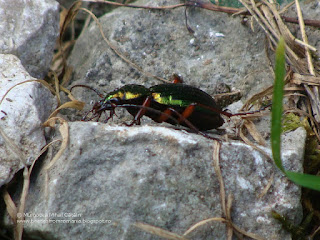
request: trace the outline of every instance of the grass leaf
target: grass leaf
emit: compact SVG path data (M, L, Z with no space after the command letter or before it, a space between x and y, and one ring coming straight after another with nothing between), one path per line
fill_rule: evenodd
M271 133L271 141L273 158L277 166L280 170L284 172L284 169L282 165L281 158L281 132L282 132L281 128L282 124L281 124L283 105L282 107L283 97L283 93L285 73L285 43L283 38L280 38L276 52L275 79L273 96L272 107Z
M283 98L284 80L286 72L285 65L285 43L283 38L281 37L278 44L276 51L275 79L273 96L272 107L271 133L271 141L272 153L274 161L276 165L290 180L299 185L308 188L320 191L320 177L313 175L294 172L285 170L282 164L281 157L281 142L282 124Z
M290 180L299 185L304 187L320 191L320 177L318 176L307 174L300 173L289 171L285 171L285 173Z

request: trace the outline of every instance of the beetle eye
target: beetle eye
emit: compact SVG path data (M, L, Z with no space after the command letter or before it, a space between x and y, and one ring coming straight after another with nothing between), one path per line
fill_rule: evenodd
M94 108L95 108L97 112L106 111L114 109L116 105L120 102L120 99L118 98L114 98L107 100L108 101L102 100L98 101L100 102L95 103Z

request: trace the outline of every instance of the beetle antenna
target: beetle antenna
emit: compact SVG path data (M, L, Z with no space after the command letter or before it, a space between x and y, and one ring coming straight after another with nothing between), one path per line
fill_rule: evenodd
M198 104L198 106L200 105L202 107L210 110L223 115L230 118L230 117L237 116L243 116L251 114L254 114L262 111L266 109L272 105L271 103L269 104L268 105L261 108L259 110L247 112L235 113L234 114L226 111L224 110L220 110L216 108L203 105L204 104Z
M231 115L234 116L243 116L251 114L259 113L259 112L263 111L269 107L273 106L272 105L272 103L269 104L263 107L258 110L248 112L236 113Z
M73 88L78 87L82 87L87 88L93 91L99 95L99 97L103 98L105 96L102 94L96 89L92 87L86 85L78 84L76 85L75 85L70 88L70 92L71 92Z

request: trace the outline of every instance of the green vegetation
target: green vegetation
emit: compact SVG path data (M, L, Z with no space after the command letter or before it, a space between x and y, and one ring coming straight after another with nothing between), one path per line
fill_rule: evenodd
M276 52L275 78L272 107L271 136L272 153L274 161L277 166L289 179L297 184L302 186L308 188L320 191L320 177L313 175L294 172L285 170L283 167L281 159L281 144L282 122L282 113L283 108L282 104L283 100L283 93L285 73L286 73L285 66L285 43L283 38L281 38L278 44Z

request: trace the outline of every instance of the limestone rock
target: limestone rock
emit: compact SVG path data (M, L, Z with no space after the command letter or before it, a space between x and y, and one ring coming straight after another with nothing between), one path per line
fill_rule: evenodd
M58 2L51 0L34 0L30 1L16 0L0 0L0 53L13 54L17 56L21 61L23 65L30 75L37 78L42 78L47 74L53 54L54 47L59 33L59 13Z
M222 217L219 183L212 164L213 142L199 135L162 127L139 126L131 127L110 126L101 123L87 122L74 122L69 124L70 143L63 155L49 172L49 183L45 185L43 169L38 175L36 183L30 188L26 211L29 215L26 220L34 222L25 224L25 233L37 236L37 232L46 232L58 239L125 239L158 239L153 235L144 232L131 225L138 221L180 234L199 221L213 217ZM220 153L220 165L227 195L233 194L232 216L233 222L246 231L257 234L267 239L291 239L289 234L283 230L280 224L271 217L271 210L276 210L297 223L301 220L302 214L300 202L300 188L291 182L275 167L273 162L251 147L239 142L223 142ZM284 137L283 157L287 167L302 172L303 145L306 135L304 129L298 129L293 133ZM192 239L226 239L225 224L212 222L199 228L188 236ZM274 183L264 197L259 197L268 183L274 173ZM296 142L296 136L303 140ZM46 197L44 188L49 193Z
M2 130L20 150L27 165L31 164L42 148L46 143L44 135L44 130L41 125L48 117L55 106L55 100L49 90L37 82L28 82L15 87L7 94L0 106L0 126ZM26 71L21 64L20 60L16 56L8 54L0 54L0 100L8 90L15 85L21 82L34 79ZM14 174L23 167L16 152L11 149L9 145L0 134L0 186L10 181Z

